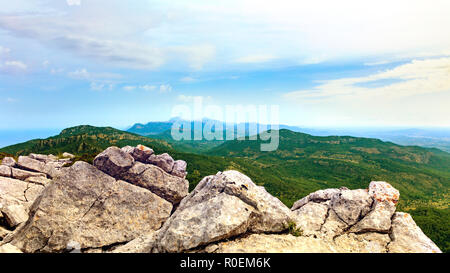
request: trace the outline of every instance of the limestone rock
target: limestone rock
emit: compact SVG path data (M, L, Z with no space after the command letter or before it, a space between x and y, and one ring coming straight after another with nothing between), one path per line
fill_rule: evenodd
M4 157L1 163L1 165L5 165L10 167L14 167L16 163L15 159L11 157Z
M36 172L44 173L45 171L45 163L43 162L28 156L19 156L17 163L18 166L23 169Z
M293 213L296 217L295 216L295 220L297 227L301 229L303 234L307 236L317 234L320 230L325 221L329 209L327 205L313 202L309 202L303 206L299 209L294 211Z
M130 146L126 146L122 148L123 151L129 154L137 161L144 163L146 163L148 158L155 152L152 149L140 144L135 147Z
M369 195L371 195L376 201L381 202L390 202L395 204L398 202L400 195L399 191L391 186L389 183L382 181L372 181L369 185Z
M26 209L23 205L17 204L15 205L10 205L2 208L1 211L5 218L8 224L11 228L15 227L20 224L24 222L28 219L28 215Z
M66 158L70 158L71 159L75 157L74 155L70 153L64 152L62 155L62 157Z
M164 153L160 155L152 155L147 159L147 163L155 165L159 167L165 171L165 172L170 173L172 172L174 164L174 160L173 159L169 154L165 153Z
M214 252L219 253L329 253L344 252L340 248L336 246L330 241L308 237L296 237L291 235L261 234L250 234L252 235L228 242L222 242L218 244L218 249Z
M185 161L181 160L176 160L174 163L173 169L171 173L173 175L177 176L181 178L185 178L187 174L186 170L187 166L187 164Z
M386 253L387 249L386 246L390 243L390 239L388 234L385 234L370 232L368 233L357 234L353 233L349 233L339 236L334 239L334 243L344 252L351 253Z
M310 194L307 196L295 202L292 207L291 210L296 210L300 208L309 202L324 202L330 200L333 196L341 191L342 190L338 189L330 188L332 189L319 190Z
M113 250L112 249L111 253L150 253L153 247L157 232L150 232L152 233L142 235L124 245L117 247Z
M10 167L6 165L0 165L0 176L7 177L11 177L12 173L11 167Z
M246 176L236 171L225 171L212 176L205 177L189 195L183 199L178 208L168 221L162 227L157 239L158 251L179 252L248 232L279 232L285 230L288 223L293 220L293 216L288 208L276 198L267 193L263 187L258 187Z
M48 185L30 209L30 219L13 238L11 243L25 252L64 252L69 242L78 242L82 249L97 248L130 241L141 235L160 228L162 224L169 216L172 208L171 204L147 190L122 181L118 181L85 162L80 161L68 168L64 168L60 176L54 179L52 183Z
M189 187L189 182L182 178L168 174L160 168L153 165L136 162L128 171L122 174L118 175L119 178L138 186L148 189L157 195L169 201L174 204L178 204L188 193Z
M94 165L100 170L114 177L116 177L121 174L126 172L127 170L131 168L134 162L134 158L129 154L118 148L113 146L108 148L101 153L96 156L93 161Z
M355 224L358 220L366 215L371 209L372 204L373 200L366 190L360 189L356 190L343 190L336 194L331 198L331 208L336 212L337 216L347 224L351 225Z
M36 160L40 161L44 163L47 163L52 161L56 161L59 159L55 156L50 154L51 155L38 154L33 153L29 154L29 157Z
M48 185L51 181L51 179L46 178L42 176L32 176L25 179L25 182L27 182L44 186Z
M8 244L1 245L0 248L0 254L3 253L22 253L22 251L13 245L12 245L8 243Z
M391 218L395 211L395 205L391 202L384 201L379 203L376 199L375 202L375 207L363 218L350 229L350 232L367 232L371 231L378 232L386 232L386 233L390 230L391 226Z
M11 177L17 179L21 180L25 180L30 177L41 177L45 178L47 177L46 174L37 172L28 171L16 168L11 168Z
M40 185L30 183L15 179L3 177L0 177L0 207L4 208L10 205L21 205L25 207L27 211L36 198L40 195L44 187Z
M388 246L389 252L408 253L441 253L441 251L422 231L416 224L412 218L408 213L396 212L394 215L392 222L392 231L391 235L392 241Z

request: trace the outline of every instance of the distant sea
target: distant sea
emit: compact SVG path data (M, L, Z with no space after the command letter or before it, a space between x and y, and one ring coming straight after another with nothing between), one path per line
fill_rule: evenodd
M0 148L19 143L26 142L26 141L38 138L47 138L51 136L58 135L61 131L61 129L42 129L20 130L11 130L5 129L7 130L0 130Z

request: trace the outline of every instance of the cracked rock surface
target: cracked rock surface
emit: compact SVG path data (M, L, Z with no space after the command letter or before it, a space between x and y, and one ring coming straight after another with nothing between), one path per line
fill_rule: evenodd
M280 201L271 195L262 187L256 185L246 176L236 171L224 171L212 176L205 177L189 195L183 199L178 208L168 221L164 224L157 238L157 249L161 252L180 252L239 235L247 232L256 233L280 232L286 229L287 225L292 218L292 212Z
M40 197L34 202L30 212L30 217L26 224L15 235L11 243L25 252L59 252L64 251L70 241L79 242L81 249L96 248L123 242L127 242L151 230L157 230L165 220L169 217L172 207L170 203L147 190L113 178L100 171L90 164L83 162L76 162L72 167L64 169L61 174L45 189Z

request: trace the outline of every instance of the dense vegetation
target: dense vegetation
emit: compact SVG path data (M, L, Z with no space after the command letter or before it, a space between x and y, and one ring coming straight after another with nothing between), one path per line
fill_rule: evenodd
M277 151L269 152L260 152L261 141L247 141L237 140L220 143L208 143L189 141L176 143L167 136L161 136L157 139L142 136L108 127L77 126L63 130L59 135L45 139L34 140L6 147L0 150L0 158L6 154L23 155L31 153L58 154L68 151L77 155L76 159L91 162L96 155L107 147L113 145L119 146L143 144L154 149L156 153L168 152L176 159L182 159L188 162L188 179L192 190L203 177L223 170L234 169L243 172L259 185L263 185L268 191L289 206L302 197L316 190L333 187L366 188L369 182L375 180L387 181L400 190L401 198L398 209L410 212L424 232L444 250L448 249L450 232L448 228L449 211L448 206L450 183L450 154L438 150L411 146L406 147L374 139L343 136L318 137L286 130L280 130L280 145Z

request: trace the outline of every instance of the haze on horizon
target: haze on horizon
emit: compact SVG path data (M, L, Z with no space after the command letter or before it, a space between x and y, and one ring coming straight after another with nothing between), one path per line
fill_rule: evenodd
M0 109L0 130L62 128L83 124L121 128L140 122L169 120L174 105L191 103L200 96L205 104L228 105L247 104L280 106L279 121L283 124L310 127L450 127L450 1L401 0L395 1L319 0L314 2L293 0L263 1L259 0L171 1L66 0L8 1L0 0Z

